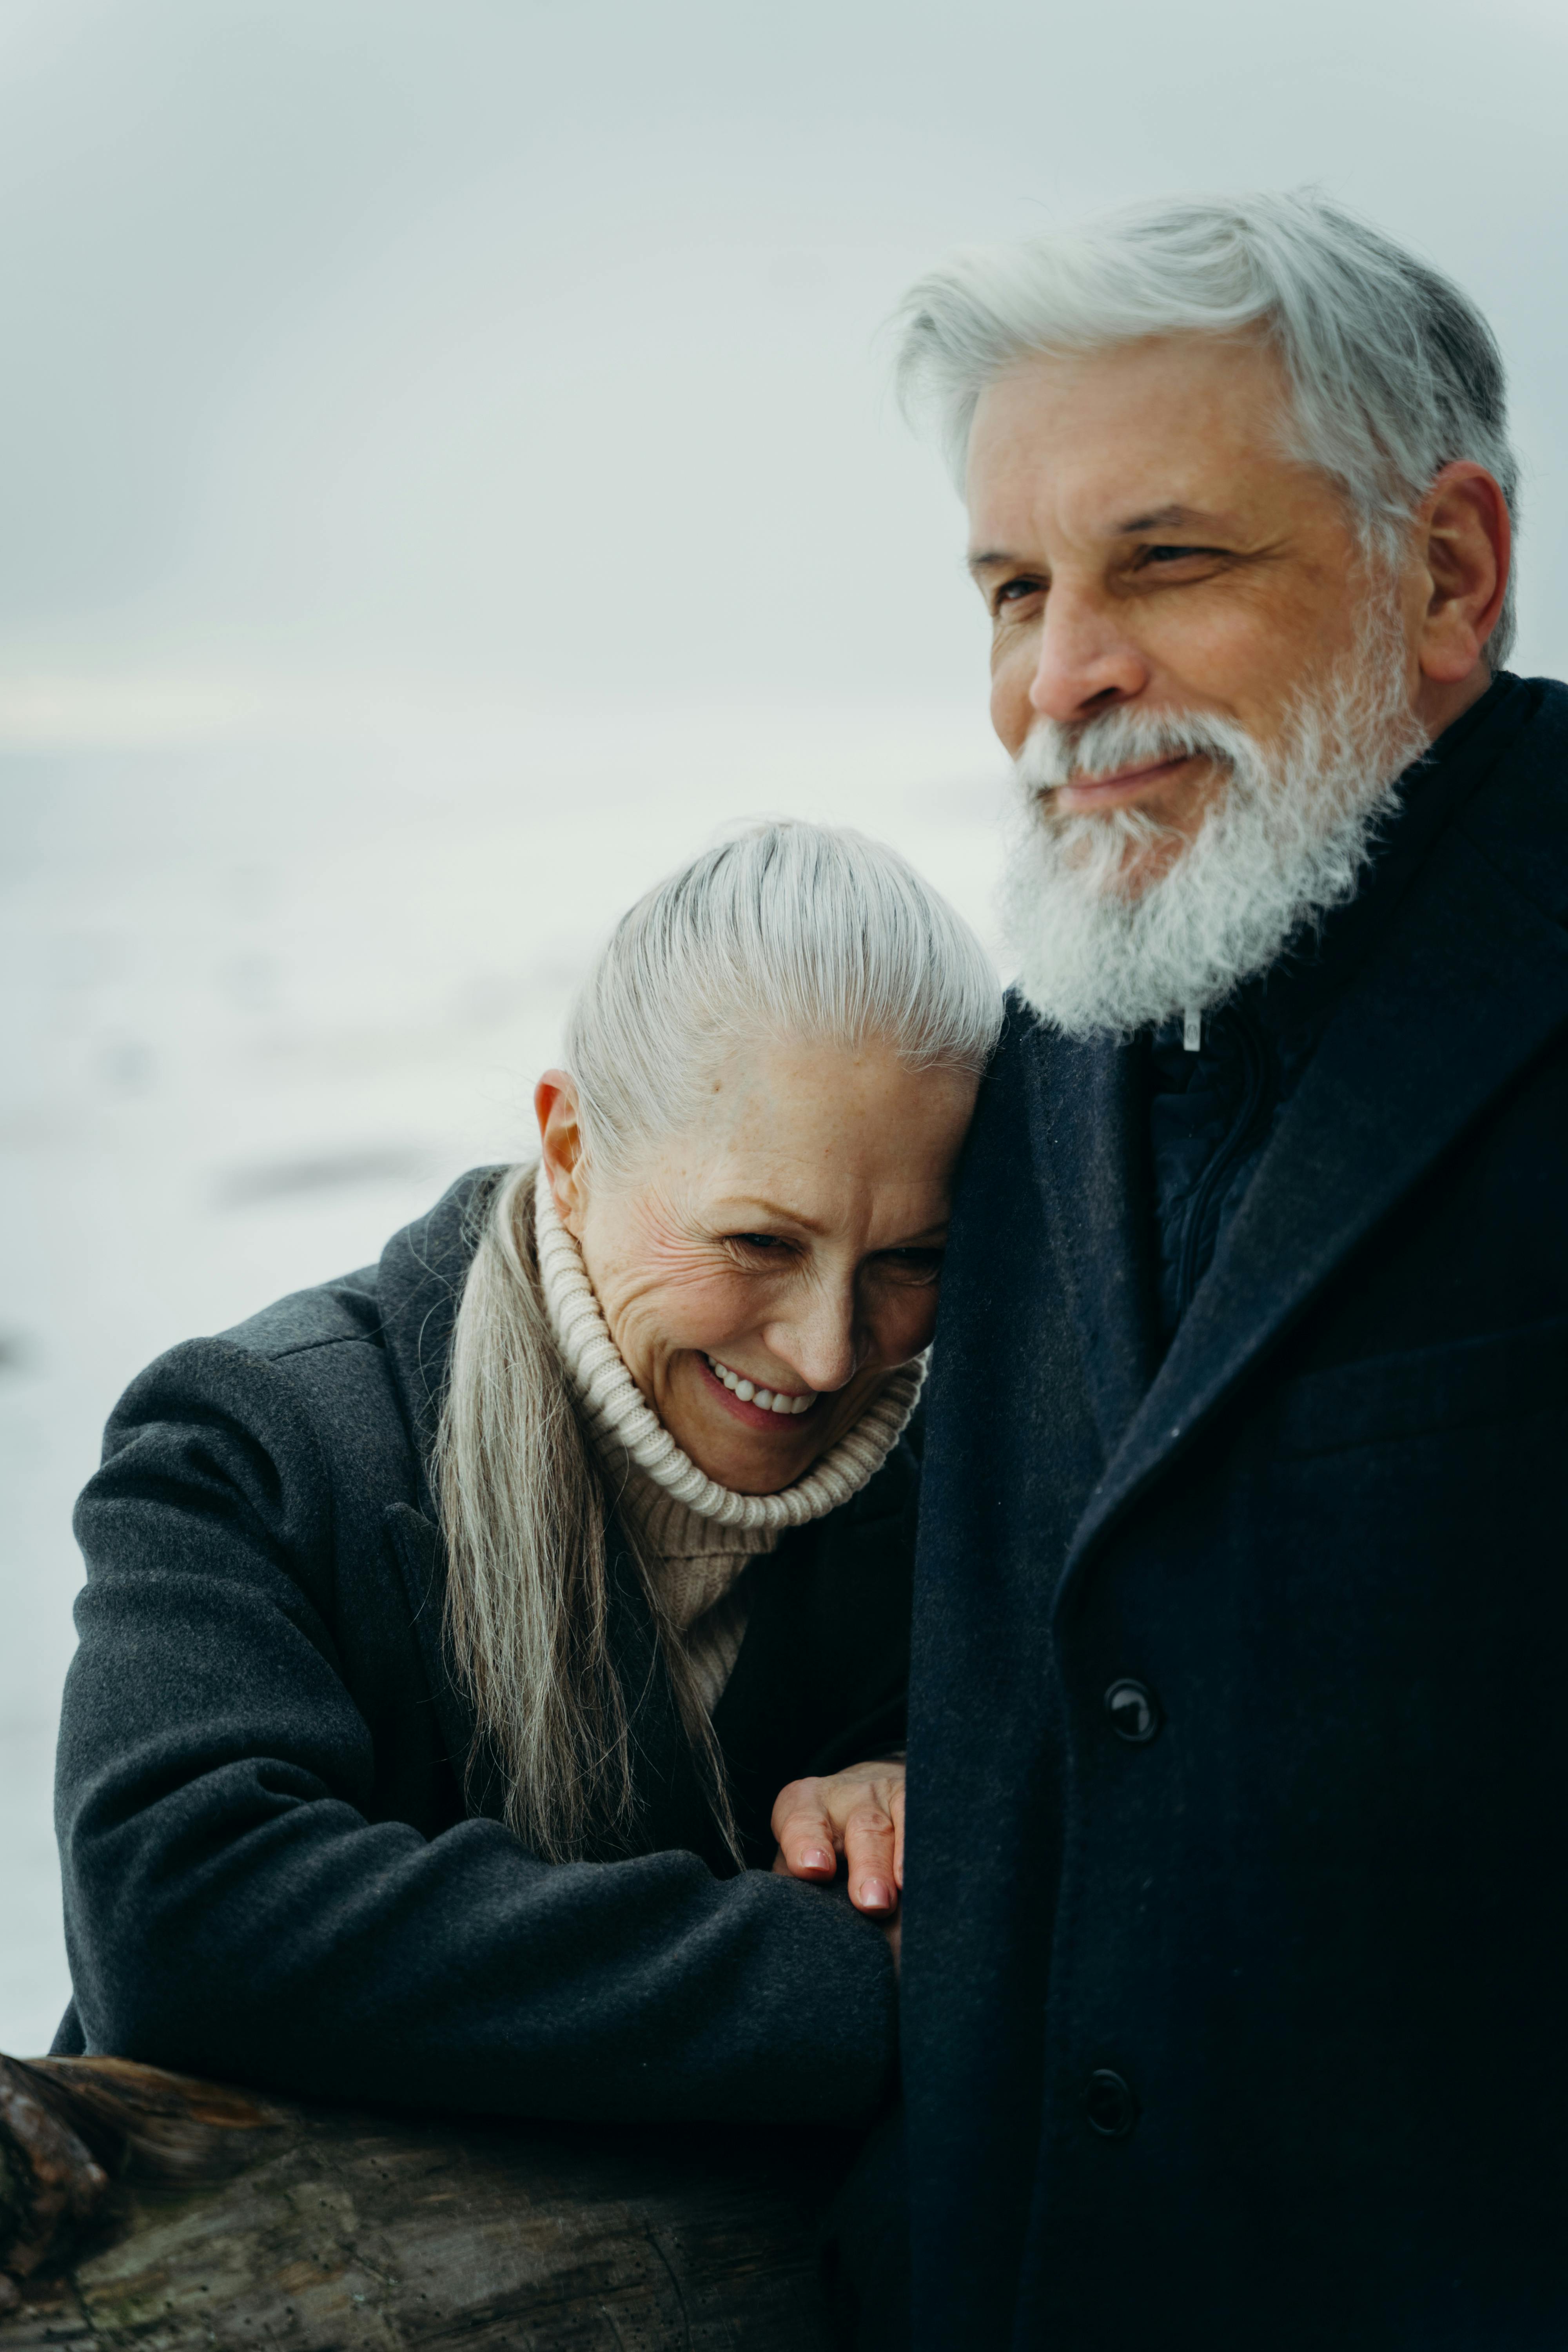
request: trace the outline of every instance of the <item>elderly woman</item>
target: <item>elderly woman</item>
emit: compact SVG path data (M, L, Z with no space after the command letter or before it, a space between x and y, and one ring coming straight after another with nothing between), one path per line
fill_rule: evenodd
M366 1270L285 1299L229 1333L175 1348L130 1387L78 1516L89 1573L65 1703L58 1806L75 2000L58 2042L319 2095L555 2116L863 2118L885 2088L893 2042L893 1856L916 1470L907 1433L932 1330L951 1178L1001 1013L996 982L973 935L900 857L851 834L776 824L711 851L638 902L616 930L574 1010L563 1068L539 1084L539 1163L468 1176ZM848 1842L847 1890L828 1880Z

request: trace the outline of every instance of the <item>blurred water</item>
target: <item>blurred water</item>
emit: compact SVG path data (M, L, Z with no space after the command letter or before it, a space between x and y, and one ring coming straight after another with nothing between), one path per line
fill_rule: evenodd
M997 757L974 710L658 713L602 722L392 708L258 729L249 719L215 740L34 749L0 759L0 986L16 1011L0 1041L0 1469L8 1500L0 1658L0 2050L45 2047L68 1993L48 1806L54 1731L79 1567L68 1520L113 1398L142 1363L181 1337L221 1328L283 1292L365 1262L463 1168L525 1148L531 1081L554 1055L564 1002L598 934L641 887L737 816L765 810L849 821L899 843L984 928L995 848Z

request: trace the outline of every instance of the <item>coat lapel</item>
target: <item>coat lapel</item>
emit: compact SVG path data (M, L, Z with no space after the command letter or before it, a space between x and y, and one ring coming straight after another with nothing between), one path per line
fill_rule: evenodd
M1067 1557L1068 1579L1115 1519L1179 1454L1285 1333L1340 1265L1568 1019L1568 937L1538 899L1552 901L1552 876L1536 871L1546 890L1517 888L1479 847L1509 817L1506 793L1482 803L1483 824L1455 824L1439 842L1382 945L1355 978L1281 1118L1250 1187L1168 1354L1085 1507ZM1562 814L1553 793L1544 848L1547 866Z
M1042 1172L1047 1217L1054 1251L1061 1266L1101 1444L1108 1458L1114 1453L1147 1391L1155 1359L1152 1228L1142 1114L1140 1049L1106 1041L1063 1041L1026 1056L1035 1166Z

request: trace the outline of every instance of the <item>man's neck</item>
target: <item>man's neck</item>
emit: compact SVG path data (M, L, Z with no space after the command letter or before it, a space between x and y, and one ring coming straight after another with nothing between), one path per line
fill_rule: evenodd
M1434 742L1489 689L1494 674L1484 656L1465 678L1456 682L1435 681L1423 677L1416 693L1414 707L1416 719L1426 730L1428 740Z

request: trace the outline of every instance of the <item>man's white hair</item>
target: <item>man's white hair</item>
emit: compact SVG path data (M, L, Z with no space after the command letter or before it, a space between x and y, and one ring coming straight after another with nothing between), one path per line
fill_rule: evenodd
M1047 234L1012 247L964 250L919 281L900 307L900 388L909 408L931 408L961 490L974 407L987 383L1026 356L1101 349L1158 334L1261 332L1280 356L1292 403L1290 454L1321 468L1346 492L1368 551L1388 558L1439 470L1458 459L1479 462L1497 478L1517 525L1519 467L1508 436L1504 369L1495 340L1477 307L1448 279L1370 225L1310 191L1215 197L1191 196L1118 212L1070 232ZM1494 670L1505 662L1515 633L1512 583L1488 650Z

